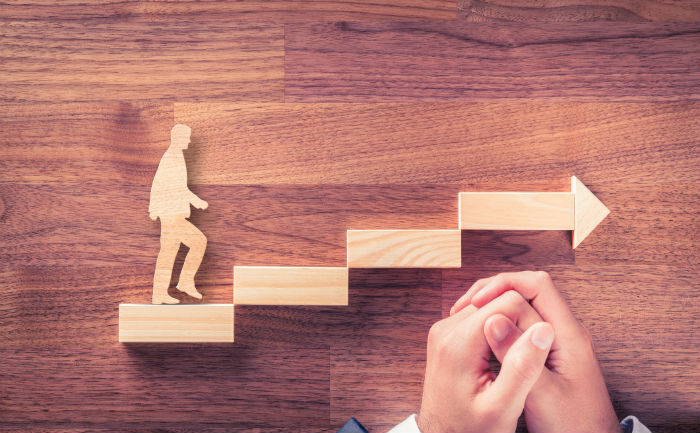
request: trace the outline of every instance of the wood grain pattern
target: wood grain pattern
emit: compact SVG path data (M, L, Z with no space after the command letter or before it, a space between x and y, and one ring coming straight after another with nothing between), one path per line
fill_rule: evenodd
M19 103L4 104L0 114L0 181L9 182L34 183L40 185L51 183L73 184L92 183L101 179L109 179L112 183L150 185L163 150L168 146L170 138L169 132L173 125L173 106L147 103L110 102L102 103Z
M66 399L65 390L27 393L18 388L31 385L34 363L44 355L45 371L62 371L55 379L88 392L109 388L117 376L134 388L114 403L99 398L94 405L109 409L126 399L147 399L150 408L135 412L140 429L285 431L303 418L318 431L337 429L351 414L378 431L415 410L423 372L425 336L431 323L440 317L441 284L449 297L465 289L478 274L433 270L350 270L348 307L310 307L241 306L236 309L236 350L244 346L256 352L236 358L255 371L279 364L282 354L290 371L307 370L309 383L291 388L319 391L299 404L279 388L290 384L279 379L267 394L237 390L252 380L258 390L265 386L252 371L236 379L227 355L189 348L180 356L200 373L189 379L177 371L174 385L159 384L157 397L135 383L144 375L163 378L161 358L175 364L175 351L150 349L147 365L132 365L127 353L102 351L115 345L118 324L114 309L119 303L147 302L158 242L158 228L147 217L149 186L167 136L172 119L164 107L111 103L38 105L3 111L2 158L0 249L0 339L12 375L0 376L11 392L0 398L5 427L37 426L52 430L68 426L112 430L131 427L120 423L133 404L108 417L86 411L77 397ZM194 216L194 222L211 238L199 278L207 302L231 302L231 264L260 265L282 263L292 266L344 266L347 227L383 228L448 227L454 225L459 191L566 191L570 186L567 174L577 173L613 212L573 254L570 232L462 232L462 263L474 263L480 276L503 270L562 267L557 278L569 281L567 294L586 284L571 304L597 338L614 341L600 357L621 378L612 388L619 416L635 413L659 431L695 432L699 397L679 382L694 383L693 366L700 350L686 341L700 339L692 311L699 293L691 277L700 270L700 172L700 107L695 103L601 104L496 102L489 104L427 104L348 107L334 118L340 126L367 118L357 113L398 111L399 117L386 117L383 123L401 125L379 131L392 144L390 131L404 129L416 136L431 125L417 121L421 110L444 135L431 149L447 148L446 158L426 158L425 140L405 140L401 155L408 161L422 158L434 173L414 174L381 151L343 154L345 169L334 186L324 179L291 185L280 169L249 178L251 185L203 180L191 187L199 196L212 198L208 211ZM471 123L501 112L510 123L500 133L496 123L481 123L483 138L449 150L455 120L466 112ZM625 327L609 328L619 317L620 305L632 299L624 324L660 343L648 354L642 344L629 351L623 343ZM219 117L220 131L212 121L192 145L193 150L234 135L227 114ZM205 367L226 375L230 391L214 401L203 389ZM265 397L279 401L285 413L305 404L295 422L269 418ZM176 424L166 421L158 408L167 396L191 420ZM269 152L246 156L251 167L261 167L285 147L274 140ZM255 118L252 131L289 120L277 108L271 116ZM80 369L102 355L127 369ZM76 364L43 354L57 347L80 354ZM607 303L586 299L597 280L604 279ZM200 176L202 154L186 154L191 179ZM324 141L298 125L295 134L319 148ZM207 425L200 424L195 403L211 402ZM685 332L680 348L661 345L678 332ZM406 357L415 363L400 372L393 368ZM201 126L212 105L191 108L202 115ZM365 391L368 381L374 384L381 401ZM20 411L28 402L49 412ZM299 163L296 167L307 180L312 172ZM274 138L283 129L271 126L265 133ZM369 185L357 184L357 174L368 176ZM450 167L455 154L470 156ZM661 329L645 317L663 318ZM357 142L372 138L369 130L357 137ZM640 368L648 359L659 368ZM453 120L452 125L440 123L441 115ZM665 410L676 415L673 420L659 414ZM234 180L233 166L223 173ZM325 356L324 364L306 364ZM54 422L64 412L65 424ZM532 151L542 157L529 160ZM195 392L184 392L193 383Z
M250 305L348 305L348 267L285 267L263 266L233 266L233 295L235 304Z
M146 342L214 343L219 342L234 342L234 304L217 304L183 305L172 306L164 305L134 304L119 304L119 333L118 340L123 343Z
M454 1L324 2L67 1L6 0L0 10L0 319L0 432L245 432L334 431L354 415L373 431L384 431L419 407L428 329L475 279L505 270L548 269L579 319L591 330L619 417L636 414L655 432L698 432L700 335L698 275L700 271L700 88L697 2L686 0L579 2L458 2L464 17L455 22L414 21L454 16ZM211 239L197 280L207 302L231 303L232 265L345 266L346 228L454 227L459 191L568 191L570 174L577 174L613 212L574 253L570 231L462 231L462 269L349 269L349 306L237 306L235 344L119 345L117 304L149 301L159 228L147 219L149 185L175 120L194 126L193 147L186 157L193 192L210 199L210 209L193 220ZM542 21L589 21L604 19L619 22L546 23ZM644 19L659 23L619 23Z
M350 416L357 416L370 431L386 431L419 408L426 357L425 343L429 328L424 325L441 319L440 308L436 308L441 291L441 270L433 269L350 269L351 291L349 320L340 321L339 330L332 331L334 343L331 352L331 425L341 426Z
M506 231L492 230L463 230L462 235L462 260L465 267L482 268L486 273L490 269L507 266L517 269L527 268L536 269L540 267L556 265L573 265L580 249L575 251L571 248L571 231L524 231L510 230ZM465 290L472 285L467 282Z
M100 1L96 0L70 0L55 4L34 0L9 0L4 2L1 17L14 20L27 19L73 20L78 19L85 21L170 21L175 22L187 19L197 21L205 20L218 22L243 21L266 23L376 20L455 19L457 14L457 3L453 0L422 0L418 2L413 0L351 0L338 0L322 2L307 0L284 1L280 0L243 0L231 2L184 0L171 0L167 2L130 0L121 1L115 0Z
M423 377L425 370L425 344L390 346L371 341L365 347L348 349L340 347L331 354L332 374L331 378L332 398L332 408L331 419L333 424L341 426L343 421L362 413L361 422L367 427L379 432L387 431L405 419L411 413L401 409L409 407L419 408L422 393ZM403 356L397 357L388 363L385 354L387 349L399 351ZM427 337L426 329L418 329L419 335L423 338ZM398 400L396 390L401 390L405 397ZM361 376L356 373L362 371Z
M360 364L364 358L361 353L374 347L385 347L396 353L420 349L424 356L426 329L425 324L440 319L440 305L437 301L440 297L441 271L437 269L349 269L349 298L347 306L262 306L236 305L236 344L253 345L262 344L277 347L307 347L330 348L333 353L345 352L357 352L355 362ZM351 387L331 389L337 393L348 391L362 393L361 383L367 379L361 374L357 374L353 380L357 382ZM392 370L394 357L376 361L383 363L386 372ZM401 400L391 403L396 409L405 405ZM338 427L347 420L336 419Z
M696 2L692 0L657 1L653 0L638 1L630 0L612 0L601 2L592 2L563 0L549 1L545 3L533 0L457 0L459 15L468 21L481 22L501 22L506 21L538 23L547 22L611 21L648 21L671 22L700 22L700 8Z
M700 105L696 102L672 103L562 103L534 100L491 103L331 104L175 104L175 120L190 125L196 133L188 165L191 170L190 182L196 184L433 184L464 183L466 190L492 191L505 190L505 183L513 190L534 191L570 191L569 177L574 173L590 184L603 185L600 190L611 191L626 183L655 185L661 182L692 184L700 182L700 172L694 169L700 161L692 146L700 133ZM13 167L24 168L23 160L6 162ZM420 225L416 227L454 227L453 219L448 225ZM369 227L363 225L356 228L404 228L391 225ZM21 117L14 124L20 127L31 121Z
M552 98L585 101L639 101L698 100L700 96L700 46L696 43L700 33L697 24L617 23L592 23L532 25L515 23L507 25L454 22L290 24L285 28L285 102L376 102L449 99L488 100L495 98Z
M466 183L465 188L491 191L504 186L535 191L569 191L567 178L574 172L591 184L605 183L603 191L627 183L642 184L700 182L700 174L693 169L700 161L692 146L700 132L700 106L696 103L594 104L534 102L414 104L193 104L175 105L175 119L194 128L194 141L186 156L191 184L315 184L403 184ZM126 184L150 184L163 149L168 143L173 114L172 107L147 104L118 102L101 104L10 104L0 115L0 181L30 183L79 183L96 178ZM327 149L329 136L339 145L332 152ZM499 155L521 154L517 161ZM661 158L657 144L665 144ZM41 161L42 170L36 170L36 161ZM616 177L620 182L607 181Z
M182 20L162 23L126 21L95 22L40 20L2 21L1 54L4 58L0 68L4 83L0 90L0 102L74 102L78 101L179 100L195 101L216 98L263 101L283 101L283 30L279 25L233 22Z
M484 192L472 191L459 193L459 227L463 230L467 229L522 230L574 230L574 195L569 192Z
M233 18L239 21L270 22L311 22L427 19L435 20L456 18L457 13L464 19L477 22L492 21L539 22L622 21L695 22L700 21L700 9L694 0L648 0L644 1L614 0L603 2L570 1L562 0L543 4L533 0L526 1L460 0L426 0L418 2L408 0L388 1L370 1L366 0L321 2L309 1L280 1L246 0L234 2L200 2L189 0L170 1L166 3L154 1L114 1L76 0L63 2L59 5L33 0L9 0L4 3L2 19L34 19L73 20L77 18L85 21L110 20L176 20L186 16L197 20L206 19L223 21Z
M363 268L448 268L461 266L461 235L459 230L347 230L347 261L348 267Z
M236 343L206 344L136 344L124 345L114 342L108 345L71 345L64 347L45 347L29 345L20 350L1 348L0 353L5 367L13 373L0 375L0 384L3 390L1 428L19 428L30 425L48 431L60 431L64 429L107 429L113 431L161 431L165 429L180 433L196 430L206 432L241 431L249 433L260 431L282 432L292 430L328 431L329 401L329 348L245 346Z

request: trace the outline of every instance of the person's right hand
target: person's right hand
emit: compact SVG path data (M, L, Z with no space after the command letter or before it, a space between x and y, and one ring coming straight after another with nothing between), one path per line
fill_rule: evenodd
M541 317L554 327L555 337L548 359L547 365L525 401L525 417L528 429L532 433L590 432L603 433L620 432L620 427L595 355L591 338L588 332L575 318L561 295L546 272L519 272L501 274L477 281L453 306L450 314L454 315L465 307L482 308L507 290L515 290L528 300ZM523 333L510 319L502 315L492 317L484 330L487 340L497 358L502 362L508 350Z

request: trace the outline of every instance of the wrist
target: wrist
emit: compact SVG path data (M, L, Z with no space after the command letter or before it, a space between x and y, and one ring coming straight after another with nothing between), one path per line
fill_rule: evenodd
M430 413L422 410L415 415L416 424L421 433L447 433L448 430L440 426L434 417L430 416Z

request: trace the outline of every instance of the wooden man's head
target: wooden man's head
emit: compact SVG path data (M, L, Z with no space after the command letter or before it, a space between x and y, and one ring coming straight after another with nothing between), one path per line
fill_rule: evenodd
M176 124L171 130L171 142L170 147L178 149L187 149L190 142L191 128L183 124Z

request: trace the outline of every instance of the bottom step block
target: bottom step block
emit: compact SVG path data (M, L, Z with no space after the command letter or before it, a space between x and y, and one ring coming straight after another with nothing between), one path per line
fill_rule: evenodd
M234 342L234 311L233 304L216 304L162 305L140 304L119 304L119 342L178 342L193 343L216 342Z
M348 269L344 267L276 267L254 266L235 266L233 272L234 304L270 305L348 305Z

